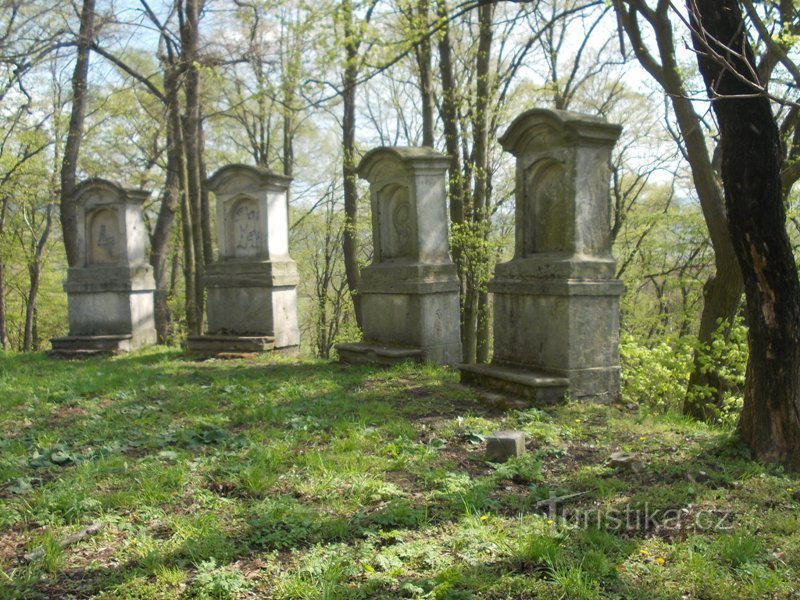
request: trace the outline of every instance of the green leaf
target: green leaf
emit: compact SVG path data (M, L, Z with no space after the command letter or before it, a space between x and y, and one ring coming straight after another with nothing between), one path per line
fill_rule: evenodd
M31 484L29 479L24 477L20 477L16 479L15 483L11 485L6 488L9 493L16 495L22 495L27 493L33 490L33 486Z
M70 454L63 450L55 450L50 456L50 460L54 463L61 466L74 462L73 458Z

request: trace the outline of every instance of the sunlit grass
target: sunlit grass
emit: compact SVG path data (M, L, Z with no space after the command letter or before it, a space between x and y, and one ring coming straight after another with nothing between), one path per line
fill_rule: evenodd
M275 356L225 361L193 361L174 350L155 348L131 356L75 362L50 360L40 355L0 354L0 597L96 597L441 598L729 598L790 598L800 571L800 526L794 490L800 489L800 480L750 462L729 431L623 407L573 403L555 408L500 411L482 405L452 370L406 365L386 370ZM525 431L529 453L499 466L483 459L483 438L499 428ZM631 471L609 465L613 452L635 453L639 466ZM61 544L91 524L103 524L100 532ZM566 496L552 510L545 501Z

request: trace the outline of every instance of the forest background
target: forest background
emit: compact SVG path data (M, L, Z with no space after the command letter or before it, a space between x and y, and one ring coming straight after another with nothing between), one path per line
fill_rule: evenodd
M358 269L372 260L367 191L354 172L361 155L377 145L429 145L451 156L449 195L452 254L461 278L461 320L465 362L486 362L491 356L490 298L486 286L496 262L509 258L513 244L513 162L496 141L514 117L532 107L545 107L597 115L625 127L611 164L611 230L618 275L624 282L621 342L625 396L660 410L676 408L703 418L733 423L741 408L747 356L741 281L727 234L719 175L718 131L681 9L669 3L577 1L460 3L437 0L323 0L313 3L273 0L78 1L69 3L5 0L0 23L0 347L12 351L46 350L50 338L67 333L66 296L60 288L72 253L70 189L82 178L101 177L153 192L145 208L157 287L157 326L161 343L175 344L203 328L203 270L215 258L212 199L203 185L206 177L225 164L243 161L291 176L290 250L301 271L299 291L303 352L328 359L336 342L359 338ZM788 229L795 253L800 237L797 196L790 191L797 176L798 106L791 101L799 73L792 60L800 20L792 2L741 2L784 143L783 179Z

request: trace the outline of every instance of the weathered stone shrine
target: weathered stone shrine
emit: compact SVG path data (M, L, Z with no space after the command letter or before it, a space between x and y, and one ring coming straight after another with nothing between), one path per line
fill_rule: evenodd
M143 215L143 204L150 192L142 190L127 190L111 182L100 179L90 179L76 186L74 198L77 214L78 264L68 269L65 287L68 299L69 335L51 340L53 354L73 356L98 353L120 353L154 344L156 340L153 294L155 287L151 266L146 262L146 248L147 238Z
M622 127L596 118L570 112L534 109L519 115L499 141L516 159L516 238L514 259L498 265L489 287L494 299L494 356L491 365L461 365L462 381L505 391L541 402L554 402L568 392L572 398L594 398L602 401L616 399L619 394L619 299L624 287L615 277L615 262L611 254L609 222L609 158Z
M372 263L361 271L360 294L363 314L363 342L336 345L342 362L390 364L404 360L427 361L442 364L457 364L461 356L459 321L458 279L456 269L449 255L446 191L446 174L449 158L429 148L384 147L371 150L363 157L357 173L370 183L374 251Z
M218 170L208 181L208 187L216 195L218 260L206 267L204 283L206 289L207 335L189 337L187 344L188 350L203 353L258 352L280 349L295 349L299 344L296 291L298 277L296 264L289 255L288 234L288 192L290 179L265 169L244 165L228 165Z

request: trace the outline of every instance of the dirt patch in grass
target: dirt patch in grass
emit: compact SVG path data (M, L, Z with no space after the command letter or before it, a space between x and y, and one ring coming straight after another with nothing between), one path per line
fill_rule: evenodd
M30 538L30 534L19 527L14 527L6 531L0 533L0 564L16 565L24 553L26 544Z
M69 426L79 419L88 416L88 410L76 404L63 404L55 407L48 417L47 422L47 426L55 428Z
M420 479L415 475L406 471L398 470L384 471L384 477L386 481L395 485L403 491L410 493L416 493L419 489L419 483Z

